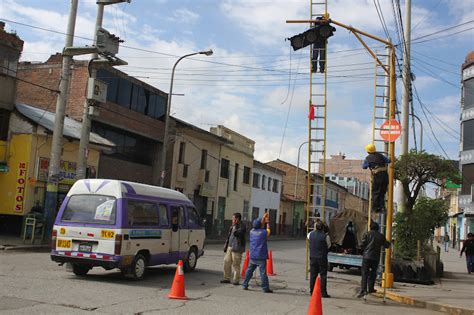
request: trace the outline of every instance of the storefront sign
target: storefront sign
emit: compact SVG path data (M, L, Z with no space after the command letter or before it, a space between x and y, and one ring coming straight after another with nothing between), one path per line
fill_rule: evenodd
M24 212L24 199L26 182L27 174L27 164L23 162L19 162L21 163L18 163L18 174L16 182L15 199L15 206L14 211L20 213Z
M76 176L76 162L60 161L59 185L60 184L70 185L74 184ZM48 174L50 158L46 158L40 157L39 160L38 173L37 177L39 181L47 182L48 178ZM96 178L96 169L92 166L88 166L90 173L88 177L91 178Z

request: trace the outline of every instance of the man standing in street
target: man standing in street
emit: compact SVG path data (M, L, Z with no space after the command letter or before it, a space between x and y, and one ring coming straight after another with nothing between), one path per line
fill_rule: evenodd
M371 201L372 205L372 209L375 213L379 213L384 211L385 207L385 195L387 191L388 183L388 169L387 165L391 162L389 159L380 153L376 152L376 148L374 144L368 144L365 148L368 155L364 160L362 168L365 169L369 168L371 172L372 176L372 196Z
M327 292L327 282L328 260L328 251L331 246L331 242L328 234L324 230L324 223L318 219L315 224L315 230L311 232L307 236L309 240L310 272L310 292L312 296L317 276L319 275L321 279L321 296L325 298L330 298Z
M445 252L448 252L449 250L449 245L450 239L448 233L446 232L444 236L444 240L443 238L444 242Z
M362 273L361 286L360 294L356 297L360 298L364 296L368 293L372 293L376 292L374 288L379 260L380 260L381 247L389 248L390 244L386 239L384 235L378 231L379 225L375 222L371 222L370 227L370 231L365 233L363 237L361 247L363 251Z
M463 252L465 252L468 272L468 274L471 274L471 272L474 272L474 234L472 233L468 233L468 239L464 241L464 243L460 253L460 257L462 257Z
M239 285L242 253L245 252L246 240L246 229L245 225L241 223L241 214L237 212L233 214L232 221L232 226L230 227L224 248L225 255L224 260L224 278L220 283L231 283L231 280L234 285Z
M255 219L252 224L252 229L250 232L250 259L243 284L243 289L248 291L248 284L256 268L259 267L262 289L264 293L274 293L269 287L269 282L266 270L266 262L268 258L268 253L267 240L270 234L268 215L261 219Z

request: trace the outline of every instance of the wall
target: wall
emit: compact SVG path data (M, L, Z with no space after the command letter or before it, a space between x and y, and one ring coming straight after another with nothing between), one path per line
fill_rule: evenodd
M346 159L344 154L339 154L337 155L333 155L328 159L326 161L326 174L338 174L339 176L350 177L354 177L358 179L363 182L370 183L370 171L362 169L363 160ZM365 155L365 151L361 149L361 155Z

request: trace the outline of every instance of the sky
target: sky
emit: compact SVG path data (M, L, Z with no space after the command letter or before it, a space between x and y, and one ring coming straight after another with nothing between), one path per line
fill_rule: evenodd
M306 30L309 24L287 24L286 20L307 20L310 16L309 1L305 0L132 0L131 3L123 3L106 6L103 27L123 39L118 56L129 63L119 69L168 93L172 66L180 56L212 48L214 55L186 58L177 66L173 93L185 95L172 97L171 115L208 130L211 126L224 125L255 141L255 158L263 162L279 158L296 165L299 145L308 140L309 48L293 51L287 38ZM412 71L419 98L414 97L414 112L423 121L423 149L446 158L459 159L460 130L461 66L467 54L474 49L474 1L420 0L412 3ZM374 61L352 34L339 26L328 44L327 131L327 155L343 153L349 158L364 159L364 146L371 141L371 129L374 101ZM5 20L7 31L15 31L25 42L22 61L44 61L52 54L61 51L64 45L64 35L31 27L37 27L65 33L70 1L60 0L0 0L0 20ZM382 38L390 37L395 44L401 43L394 16L398 15L397 1L341 0L328 0L328 11L332 19ZM95 0L79 0L74 46L79 46L92 44L96 12ZM384 54L384 47L379 43L366 38L366 43L375 51ZM397 86L397 103L401 106L403 84L399 78ZM420 128L417 122L415 127L418 149L420 142ZM405 5L401 0L400 13L405 24ZM402 52L397 49L398 64L403 65ZM410 127L410 148L414 148L413 131ZM302 152L301 166L305 165L305 148ZM381 18L377 13L376 4L380 4ZM387 34L382 26L381 17L385 22ZM401 144L396 141L397 152Z

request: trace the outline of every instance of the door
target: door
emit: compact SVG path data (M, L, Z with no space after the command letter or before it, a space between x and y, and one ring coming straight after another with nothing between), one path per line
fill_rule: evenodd
M253 207L252 210L252 222L259 217L259 208L257 207Z
M275 209L271 209L270 208L269 213L270 226L272 233L276 234L276 228L277 210Z
M189 246L196 246L200 250L202 250L205 237L205 231L202 225L202 222L197 210L193 207L187 206L187 221L189 234L188 241Z
M224 197L219 197L218 202L218 209L217 218L218 220L217 225L218 235L222 235L223 230L224 228L225 208L226 202L226 198Z
M184 206L178 205L172 205L171 208L172 228L171 237L171 245L170 252L176 260L180 259L184 259L187 255L189 248L188 242L189 234L189 230L187 229L187 225Z

